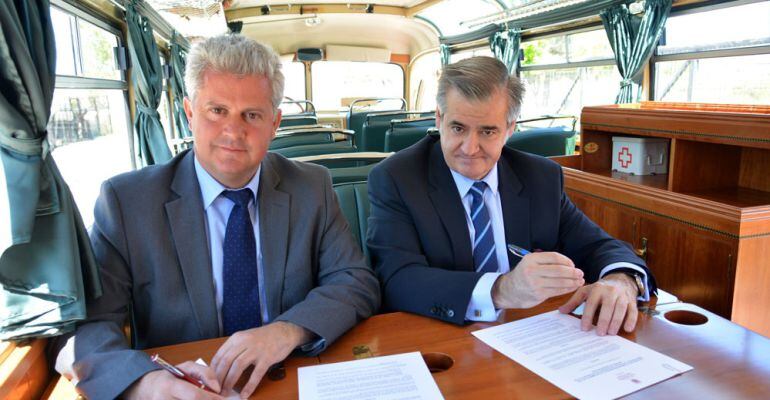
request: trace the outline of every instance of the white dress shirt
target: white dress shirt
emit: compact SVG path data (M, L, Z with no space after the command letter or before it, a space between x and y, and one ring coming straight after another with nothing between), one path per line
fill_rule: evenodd
M465 319L472 321L493 321L497 319L500 310L495 309L491 294L493 285L499 276L510 271L509 266L501 201L498 189L498 181L497 164L495 164L488 174L482 179L488 186L484 193L483 200L490 217L495 243L495 250L498 263L498 272L492 273L485 273L478 281L472 293L471 299L467 309ZM472 197L469 191L475 181L449 168L458 191L462 203L465 210L466 222L469 233L471 249L475 240L475 231L471 217L471 209ZM645 283L646 293L638 297L639 300L645 301L649 300L649 292L646 273L642 268L634 264L625 262L618 262L605 266L600 273L600 278L616 269L623 268L630 268L640 272Z

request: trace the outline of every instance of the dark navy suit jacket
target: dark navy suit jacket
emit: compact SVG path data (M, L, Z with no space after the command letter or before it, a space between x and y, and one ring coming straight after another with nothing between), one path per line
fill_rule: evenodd
M367 241L373 265L383 287L383 305L386 310L403 311L429 316L462 325L474 287L482 274L475 272L469 235L461 199L441 150L438 136L428 136L416 144L386 159L371 171L369 178L369 192L371 211L368 223ZM654 281L643 260L637 257L626 243L612 238L582 213L570 200L563 190L563 175L560 165L546 158L505 148L498 162L499 185L506 241L524 248L559 252L569 257L583 271L588 282L596 282L603 267L616 262L629 262L646 268L649 284L654 287ZM518 263L519 258L508 253L511 270Z

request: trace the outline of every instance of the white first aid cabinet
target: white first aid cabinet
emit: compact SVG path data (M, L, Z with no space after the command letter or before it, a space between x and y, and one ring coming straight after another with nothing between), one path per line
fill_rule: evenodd
M613 136L612 170L637 175L666 174L668 165L669 139L661 138L644 138Z

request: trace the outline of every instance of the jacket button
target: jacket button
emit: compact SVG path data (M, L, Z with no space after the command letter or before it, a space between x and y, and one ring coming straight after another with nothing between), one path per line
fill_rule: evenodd
M454 311L451 309L447 311L447 315L450 319L451 318L454 316Z
M438 311L436 307L434 306L435 307L431 307L430 312L430 313L436 315Z

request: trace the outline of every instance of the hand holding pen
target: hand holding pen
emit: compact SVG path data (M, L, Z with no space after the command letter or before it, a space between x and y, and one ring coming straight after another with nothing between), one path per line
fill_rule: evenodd
M575 267L574 263L567 257L556 252L538 252L534 253L515 245L510 244L506 247L514 254L522 258L513 270L500 276L495 282L492 289L492 299L496 309L517 308L528 308L536 305L551 297L573 292L584 284L583 272Z

